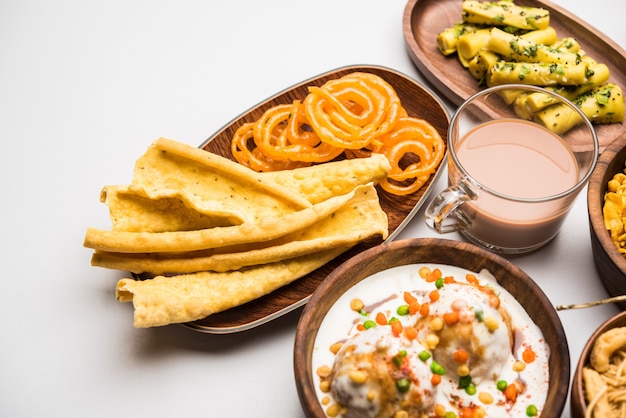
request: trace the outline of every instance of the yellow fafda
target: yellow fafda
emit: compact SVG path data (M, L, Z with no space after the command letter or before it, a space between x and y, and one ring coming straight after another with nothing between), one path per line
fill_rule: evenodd
M327 163L305 168L268 173L257 173L230 160L162 137L137 161L131 185L105 187L100 199L109 206L113 226L111 230L88 228L83 245L94 250L92 265L158 276L144 281L127 278L118 281L116 296L122 302L132 302L135 308L134 323L136 327L149 327L196 320L258 298L307 274L364 240L387 238L389 220L380 205L374 184L387 176L391 166L386 157L378 154L365 158Z

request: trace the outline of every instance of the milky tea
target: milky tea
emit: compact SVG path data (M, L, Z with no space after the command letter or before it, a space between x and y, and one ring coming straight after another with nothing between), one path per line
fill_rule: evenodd
M464 213L471 221L471 226L465 231L479 241L506 248L525 248L549 241L556 235L567 213L568 206L562 203L546 204L526 204L501 198L497 195L528 199L539 199L562 194L578 184L579 173L577 161L569 148L558 135L534 123L518 119L500 119L486 122L471 129L461 139L455 149L458 161L475 181L495 194L482 193L478 199L464 204ZM452 167L450 176L454 177L461 175Z
M540 87L518 84L487 87L472 95L458 107L451 120L448 132L448 187L433 198L426 208L424 215L426 224L439 233L460 232L470 241L497 253L518 254L533 251L550 241L559 231L577 196L587 182L597 162L599 146L597 137L589 119L571 101ZM526 96L540 92L547 107L559 106L549 119L542 109L532 111ZM550 126L556 133L545 127Z

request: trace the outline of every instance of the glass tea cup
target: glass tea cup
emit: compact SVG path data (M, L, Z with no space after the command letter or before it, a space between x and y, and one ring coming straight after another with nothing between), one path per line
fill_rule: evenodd
M597 136L589 120L572 102L544 88L519 84L494 86L478 92L461 104L452 117L448 133L448 187L434 198L426 208L425 219L428 226L441 234L458 231L468 240L495 252L505 254L518 254L532 251L546 244L556 236L581 189L585 186L597 162L599 147Z

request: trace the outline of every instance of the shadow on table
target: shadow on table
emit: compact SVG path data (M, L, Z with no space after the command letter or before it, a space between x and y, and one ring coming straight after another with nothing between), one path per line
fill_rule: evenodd
M249 349L252 344L256 345L281 338L288 334L292 340L295 336L296 327L303 308L299 308L270 322L242 332L225 334L211 334L195 331L182 325L175 324L147 329L135 329L136 338L144 341L136 341L137 350L142 357L161 356L177 350L185 350L215 353L225 352L234 353L232 351Z

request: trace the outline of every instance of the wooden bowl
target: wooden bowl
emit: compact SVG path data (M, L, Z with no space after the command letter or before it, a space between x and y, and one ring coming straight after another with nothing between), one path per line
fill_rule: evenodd
M585 412L587 405L582 377L582 369L588 364L591 351L596 340L601 334L613 328L622 327L626 326L626 311L623 311L610 318L598 327L591 336L584 347L575 369L574 375L572 379L571 389L570 408L572 418L584 418Z
M322 417L326 416L316 395L315 386L315 372L312 367L312 353L317 332L326 313L340 296L358 282L378 272L394 267L418 263L434 263L455 266L476 272L486 268L496 277L499 283L518 300L541 330L550 348L549 370L550 374L549 391L541 418L560 418L568 394L570 374L570 362L569 349L563 328L555 309L538 285L518 267L500 256L469 243L433 238L416 238L387 242L356 255L333 271L319 286L304 309L297 327L294 350L294 369L297 389L301 405L308 417Z
M605 149L599 158L595 169L590 178L588 186L587 199L590 234L595 265L601 280L607 291L612 296L626 294L626 259L617 249L604 225L603 212L604 197L608 181L617 173L624 170L626 158L626 133L623 133ZM620 303L621 308L626 310L626 303Z

